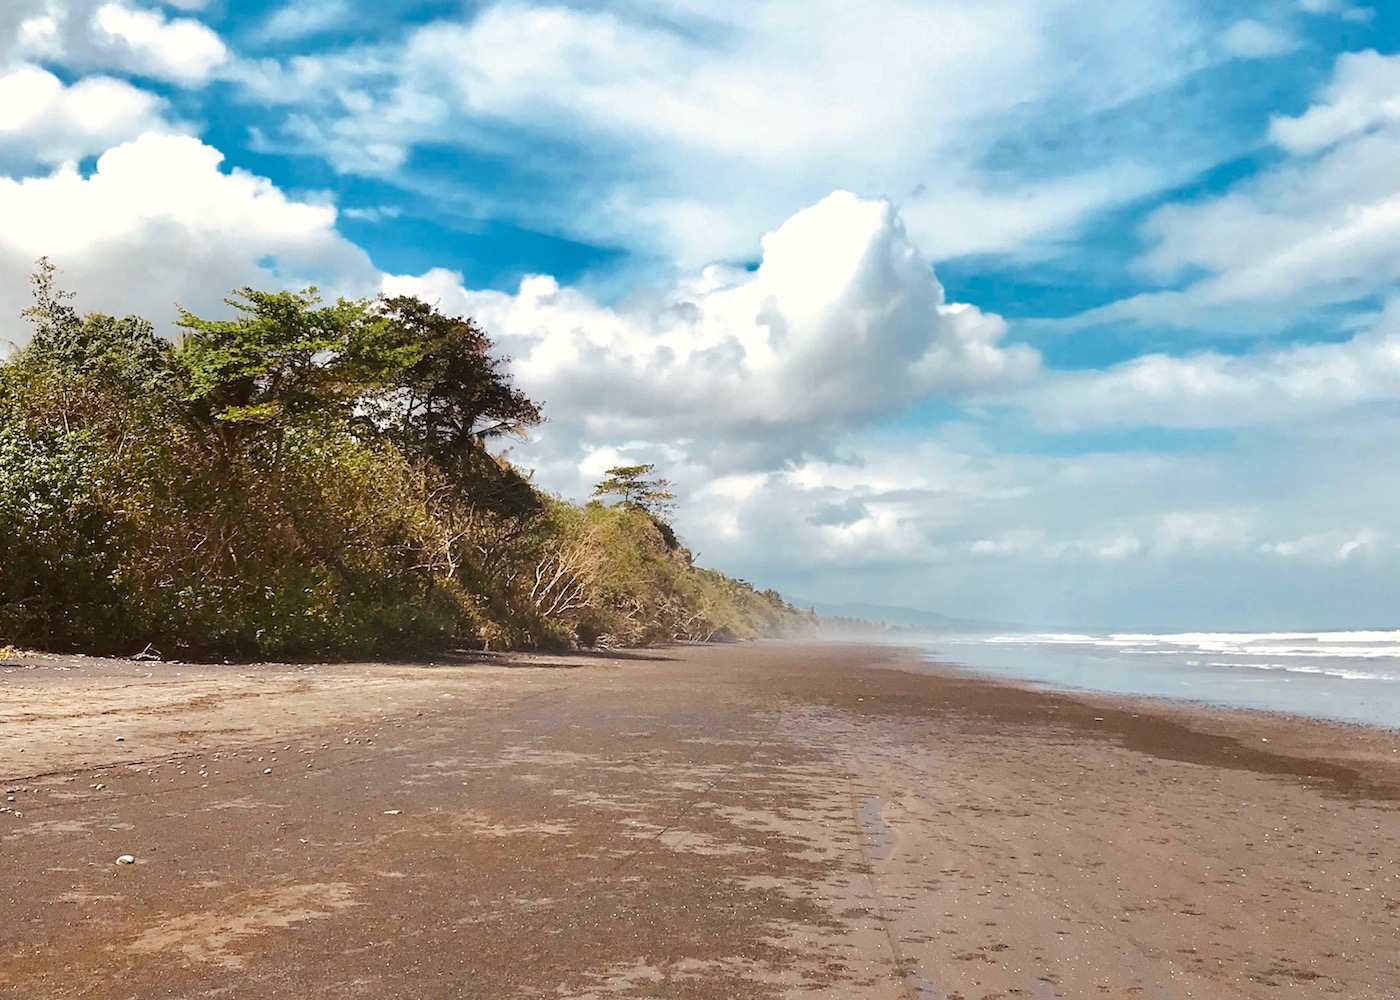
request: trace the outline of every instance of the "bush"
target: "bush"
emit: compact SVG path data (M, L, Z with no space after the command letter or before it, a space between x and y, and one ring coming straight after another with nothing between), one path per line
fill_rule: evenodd
M774 595L697 566L664 519L665 484L615 505L578 505L544 494L488 448L493 438L522 432L541 419L539 408L510 384L481 329L410 298L321 304L314 291L266 293L244 288L229 300L240 313L231 321L207 321L183 312L184 339L172 346L139 317L78 316L53 285L53 269L40 262L30 344L0 366L0 640L30 646L129 654L152 644L168 655L246 657L404 656L448 646L506 648L751 638L800 628L806 620Z

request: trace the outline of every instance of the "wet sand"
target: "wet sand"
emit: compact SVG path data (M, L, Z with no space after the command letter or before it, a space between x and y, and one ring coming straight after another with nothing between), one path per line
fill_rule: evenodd
M1400 734L1261 715L1041 692L923 668L909 651L852 646L763 644L605 657L517 657L442 665L197 666L40 657L0 663L0 997L848 997L895 998L1400 996Z

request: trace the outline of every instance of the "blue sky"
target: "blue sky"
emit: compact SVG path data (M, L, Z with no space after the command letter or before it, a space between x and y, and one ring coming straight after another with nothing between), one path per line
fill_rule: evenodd
M211 313L232 285L317 285L332 295L410 290L482 320L552 420L512 454L550 488L578 497L614 461L656 461L682 488L679 528L707 563L815 600L876 600L977 617L1083 627L1332 627L1395 624L1400 597L1400 514L1394 510L1400 377L1400 7L1335 0L1252 3L1068 0L801 2L422 3L14 0L0 31L0 338L20 344L26 276L39 254L51 256L89 308L172 319L174 302Z

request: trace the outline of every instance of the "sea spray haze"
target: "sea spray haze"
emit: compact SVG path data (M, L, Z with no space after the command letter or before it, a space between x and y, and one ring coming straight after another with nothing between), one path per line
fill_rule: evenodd
M635 503L576 505L541 491L491 446L541 421L541 409L511 384L484 330L410 297L322 302L314 292L241 290L228 300L237 317L211 322L185 311L178 343L159 338L143 318L79 314L54 284L54 269L43 261L34 278L33 337L0 368L0 639L30 646L132 653L152 644L171 656L399 656L446 646L626 645L662 641L781 634L806 620L775 595L697 567L660 512Z

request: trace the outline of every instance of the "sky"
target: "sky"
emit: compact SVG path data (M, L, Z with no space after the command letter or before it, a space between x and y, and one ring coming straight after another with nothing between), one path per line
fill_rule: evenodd
M1323 0L1188 2L1181 0L818 0L367 3L360 0L6 0L0 19L0 344L20 345L33 263L48 255L83 309L144 315L169 332L176 304L214 316L233 287L318 287L324 296L412 293L481 322L549 421L509 452L543 487L580 500L613 464L651 462L677 486L676 527L703 564L810 601L880 603L1046 627L1089 629L1306 629L1400 626L1400 3Z

